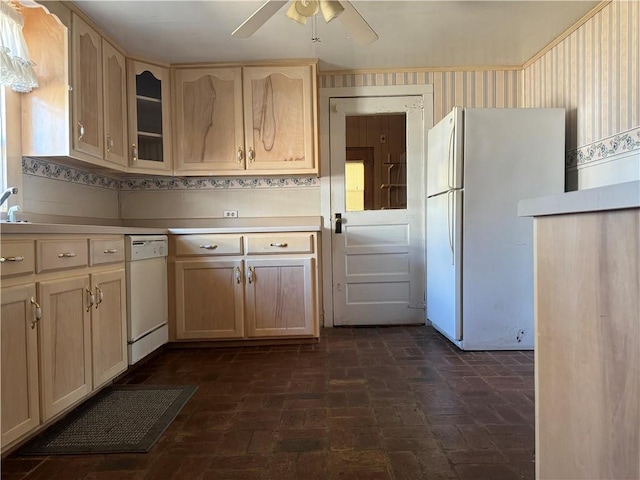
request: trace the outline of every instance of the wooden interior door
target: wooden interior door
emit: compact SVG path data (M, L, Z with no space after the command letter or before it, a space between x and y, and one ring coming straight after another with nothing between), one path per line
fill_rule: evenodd
M333 284L333 325L361 325L416 324L424 323L425 272L424 265L424 201L423 197L424 161L424 123L421 97L363 97L331 99L330 129L331 181L331 206L333 230L331 240ZM407 175L407 203L404 208L384 209L380 202L374 201L374 209L348 210L346 205L345 170L349 156L346 140L349 126L348 119L353 116L378 116L387 114L402 114L406 125L403 147L406 151ZM372 190L380 192L384 179L380 177ZM336 214L341 215L340 221L336 221Z

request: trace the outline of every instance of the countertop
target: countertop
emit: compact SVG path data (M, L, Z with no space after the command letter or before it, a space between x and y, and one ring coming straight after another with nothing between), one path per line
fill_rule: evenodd
M518 216L524 217L531 216L542 216L614 210L640 207L640 181L635 181L613 185L575 191L538 198L521 200L518 204Z
M297 231L320 231L322 223L321 216L315 217L276 217L254 218L217 219L163 221L157 220L145 222L141 221L139 226L111 226L47 223L1 222L0 227L0 234L115 234L136 235L181 234L225 233L251 233ZM164 222L172 226L159 226Z

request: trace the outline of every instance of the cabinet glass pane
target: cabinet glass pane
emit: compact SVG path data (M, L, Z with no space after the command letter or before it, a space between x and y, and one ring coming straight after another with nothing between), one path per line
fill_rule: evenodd
M138 155L140 160L155 161L161 162L163 159L163 143L161 137L151 137L140 134L138 136Z
M136 77L136 90L138 145L138 158L142 160L162 162L163 158L162 99L162 82L158 79L149 71L144 71Z
M136 76L136 89L137 95L162 100L161 87L161 81L155 77L150 71L145 71L140 74Z
M147 133L162 134L162 107L161 103L138 98L137 103L138 131Z

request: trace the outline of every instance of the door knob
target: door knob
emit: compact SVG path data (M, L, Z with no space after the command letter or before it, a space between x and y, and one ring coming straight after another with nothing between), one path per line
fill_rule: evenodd
M337 234L341 234L342 232L342 217L341 213L336 213L335 216L335 233Z

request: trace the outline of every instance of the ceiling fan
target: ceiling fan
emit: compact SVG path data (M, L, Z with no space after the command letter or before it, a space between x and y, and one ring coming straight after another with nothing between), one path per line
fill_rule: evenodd
M353 39L359 44L363 45L371 43L377 40L378 36L355 8L349 0L334 1L330 0L293 0L286 13L287 17L305 25L307 18L314 17L320 10L326 23L337 17L348 31ZM248 38L253 34L269 19L289 1L286 0L268 0L231 34L239 38Z

